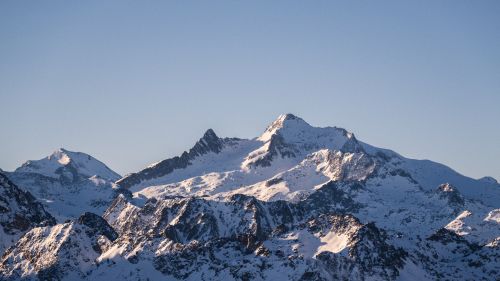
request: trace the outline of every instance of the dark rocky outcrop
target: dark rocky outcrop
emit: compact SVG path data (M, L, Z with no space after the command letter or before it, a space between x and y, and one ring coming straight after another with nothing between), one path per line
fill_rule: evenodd
M298 206L306 212L315 213L321 213L335 211L341 213L346 213L355 212L362 207L359 203L355 202L349 194L344 190L358 190L363 188L363 183L357 182L338 183L333 181L330 181L321 187L305 199L299 202Z
M16 234L23 233L34 227L38 226L55 225L55 220L29 192L22 190L13 183L4 175L0 172L0 224L3 228L4 232L11 235Z
M435 191L439 198L447 201L450 206L454 207L459 209L464 206L465 202L464 198L463 197L457 189L451 185L447 183L439 186Z
M233 139L222 139L218 137L212 129L208 129L201 139L187 152L183 152L180 157L178 156L164 160L152 166L146 168L136 173L129 174L116 182L121 188L129 188L134 185L138 184L143 181L161 177L173 172L176 169L181 169L186 167L191 164L190 161L197 157L211 152L215 153L219 153L222 149L226 141L235 140Z
M80 224L87 226L91 231L93 235L97 234L107 237L110 241L114 241L118 236L115 230L100 216L90 212L86 212L79 217L77 221Z
M285 158L290 158L295 157L298 152L297 148L292 144L287 144L281 135L278 133L271 136L269 143L268 152L261 158L257 159L254 163L255 166L267 167L270 166L272 161L278 156Z

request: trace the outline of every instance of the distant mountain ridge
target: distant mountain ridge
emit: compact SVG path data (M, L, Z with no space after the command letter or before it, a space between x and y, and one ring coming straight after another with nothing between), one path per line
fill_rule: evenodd
M61 181L72 182L77 181L82 178L89 178L93 176L97 176L103 179L114 181L118 180L121 176L109 168L102 162L87 154L79 152L74 152L61 148L60 148L47 157L39 160L29 160L16 169L15 172L20 173L37 173L48 177L60 179Z
M77 217L82 213L86 211L103 212L109 203L114 197L117 189L114 184L121 176L109 168L102 162L87 154L79 152L74 152L61 148L44 158L39 160L31 160L26 162L14 171L5 173L12 181L22 188L30 192L43 203L47 210L61 221L71 218Z

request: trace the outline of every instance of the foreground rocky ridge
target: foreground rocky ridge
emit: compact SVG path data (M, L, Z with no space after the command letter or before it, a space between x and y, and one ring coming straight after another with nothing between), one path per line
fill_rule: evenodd
M85 213L77 221L70 221L50 227L43 227L35 228L27 233L12 247L6 251L1 260L0 271L3 280L77 280L86 278L94 265L96 260L110 242L117 238L116 232L100 216L90 213Z
M51 225L55 225L55 220L30 193L22 190L9 180L4 174L0 173L0 252L2 252L16 242L19 238L19 237L32 228L38 226Z
M373 224L363 224L352 215L325 211L336 209L335 204L312 204L307 200L297 203L290 203L285 201L265 202L243 195L234 195L225 202L211 201L198 198L182 198L159 200L151 199L141 208L120 195L103 215L109 224L94 214L85 214L76 221L45 228L36 228L28 233L3 256L0 271L7 280L46 278L69 280L76 278L93 280L109 278L108 272L122 272L123 278L140 278L141 264L149 263L150 267L173 279L202 280L225 279L264 280L274 276L286 276L291 280L299 280L343 278L393 280L398 276L408 254L403 250L388 244L387 235ZM330 185L324 189L335 188Z

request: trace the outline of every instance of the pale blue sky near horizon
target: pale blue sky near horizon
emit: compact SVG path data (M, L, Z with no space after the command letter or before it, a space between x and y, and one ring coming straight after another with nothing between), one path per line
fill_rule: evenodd
M250 138L258 136L280 113L294 113L314 126L339 126L355 133L358 139L376 146L389 148L407 157L432 160L445 164L466 175L477 178L488 175L500 179L500 10L500 1L194 1L189 3L182 1L0 1L0 168L11 171L27 160L45 157L59 147L91 154L121 174L137 171L149 164L179 154L190 147L210 127L220 136Z

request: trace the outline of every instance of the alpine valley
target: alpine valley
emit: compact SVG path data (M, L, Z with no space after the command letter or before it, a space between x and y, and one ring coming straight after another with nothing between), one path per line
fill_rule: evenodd
M253 139L221 138L210 128L191 149L178 156L164 160L122 177L91 155L60 149L43 159L27 162L12 172L0 171L0 280L312 280L500 280L500 184L491 177L475 179L464 176L441 164L426 160L408 159L390 150L375 147L356 139L353 133L337 127L318 128L291 114L284 114L270 124L263 134Z

